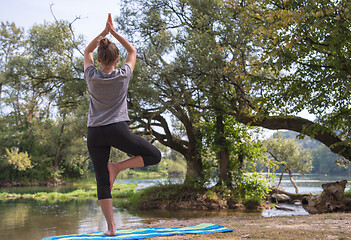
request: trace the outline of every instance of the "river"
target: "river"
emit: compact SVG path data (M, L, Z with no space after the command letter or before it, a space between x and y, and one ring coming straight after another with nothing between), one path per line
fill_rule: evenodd
M19 199L0 202L0 239L8 240L31 239L41 239L48 236L101 231L105 230L105 222L97 200L73 200L62 202L50 203L45 201L27 200ZM155 210L144 212L132 212L122 209L114 208L115 220L118 228L134 228L146 223L167 221L167 220L196 218L201 217L251 215L270 217L295 214L302 215L307 214L301 206L289 206L296 208L297 212L288 212L273 210L268 210L261 212L239 212L231 210L213 211L188 211L190 210L176 211ZM296 182L299 187L300 193L317 193L322 191L321 184L335 181L345 179L351 182L350 177L331 178L327 176L322 176L308 175L306 176L296 176ZM0 191L33 193L43 191L56 191L65 192L75 190L71 187L48 188L28 187L22 188L0 189ZM138 188L144 188L156 184L162 180L156 180L117 180L122 183L133 182L138 182ZM291 185L288 179L284 178L281 187L290 192L296 191ZM350 182L346 188L350 190Z

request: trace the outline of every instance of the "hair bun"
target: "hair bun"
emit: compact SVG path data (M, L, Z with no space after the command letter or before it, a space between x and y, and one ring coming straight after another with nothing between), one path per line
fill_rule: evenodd
M116 61L118 61L119 54L119 50L115 44L108 39L107 38L103 38L99 41L98 52L98 61L106 65L116 64Z
M101 39L99 43L99 47L104 49L108 48L109 44L111 44L111 41L109 39L105 38L104 38L102 39Z

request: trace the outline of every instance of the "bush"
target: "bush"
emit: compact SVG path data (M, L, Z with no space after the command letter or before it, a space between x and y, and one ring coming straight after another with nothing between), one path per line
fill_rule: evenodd
M246 173L242 174L241 178L236 180L238 181L236 185L237 186L236 191L237 189L239 199L243 201L248 200L248 199L255 200L260 202L264 199L266 195L270 190L270 186L269 179L264 175L254 172L256 173Z

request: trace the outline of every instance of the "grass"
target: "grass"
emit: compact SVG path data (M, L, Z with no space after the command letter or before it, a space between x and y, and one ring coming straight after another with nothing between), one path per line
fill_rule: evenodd
M153 179L162 177L166 177L169 175L164 173L159 172L145 171L134 169L128 169L128 170L120 172L118 177L121 179L131 179L129 178L136 179Z
M131 197L127 198L123 201L120 201L118 207L133 210L167 209L176 209L211 210L218 209L216 210L225 209L241 209L256 210L261 207L261 202L256 200L241 199L240 201L236 194L236 193L225 187L216 186L211 188L195 187L190 185L169 183L163 183L131 194Z
M32 199L40 201L48 201L52 202L59 201L67 201L73 199L96 199L97 197L96 186L91 186L91 190L79 189L75 190L71 192L65 193L53 192L47 193L49 192L40 192L33 194L24 194L10 193L6 192L0 193L0 201L4 201L12 199ZM124 198L131 197L134 193L138 183L128 183L124 184L115 184L112 190L112 197Z
M165 184L159 184L142 190L131 195L130 197L119 203L120 207L126 208L131 210L146 209L151 206L140 207L143 205L148 204L157 204L161 201L173 199L177 197L180 193L185 191L184 185L180 184L172 184L169 183ZM153 208L155 207L150 207Z

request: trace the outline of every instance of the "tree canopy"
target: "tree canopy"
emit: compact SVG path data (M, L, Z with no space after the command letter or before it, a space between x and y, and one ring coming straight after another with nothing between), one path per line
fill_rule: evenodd
M313 1L300 0L296 1L265 1L251 13L259 27L254 31L260 40L260 44L262 51L259 65L261 69L269 69L275 74L268 77L263 78L264 84L267 88L266 95L280 114L295 114L304 109L316 116L316 124L305 122L305 126L301 132L311 136L327 145L332 151L341 155L350 160L350 87L351 27L350 23L351 17L351 1L339 1L323 0Z
M26 33L21 28L17 28L13 23L1 23L1 42L0 56L2 60L0 80L1 85L0 140L1 145L0 152L1 167L0 178L11 179L18 179L22 177L33 178L40 180L56 179L62 175L81 176L89 165L85 163L88 159L84 141L85 131L85 118L87 106L86 87L82 77L82 59L74 54L80 42L75 40L68 22L61 21L53 23L46 23L39 25L35 25ZM10 161L18 167L13 168L5 163ZM29 168L25 172L23 168Z

